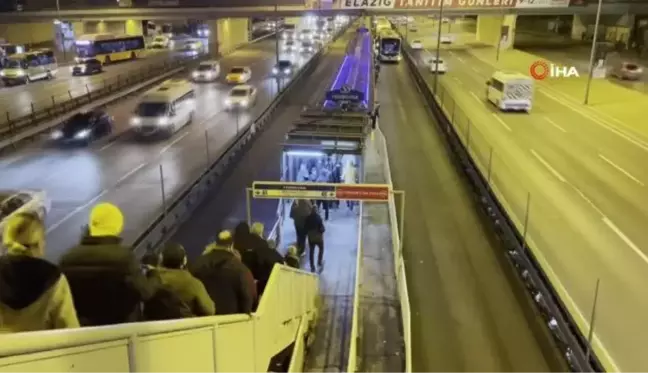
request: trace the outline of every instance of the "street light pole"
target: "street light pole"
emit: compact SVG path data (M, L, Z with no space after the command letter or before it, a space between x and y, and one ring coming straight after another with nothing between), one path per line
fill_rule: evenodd
M438 19L437 42L437 46L435 64L434 90L432 91L436 94L438 86L439 73L438 71L440 55L440 44L442 28L443 20L443 14L444 0L440 0L440 10Z
M588 106L591 84L593 78L594 62L596 52L596 46L598 38L598 31L600 19L602 4L602 0L598 0L597 12L596 16L594 32L592 43L589 65L589 70L584 101L584 104Z
M275 66L279 65L278 64L279 58L279 29L278 24L279 26L278 7L278 2L276 2L274 6L275 15L274 20L274 26L273 28L275 35L274 34L275 40Z
M499 60L501 48L502 40L503 37L502 32L504 27L505 15L503 9L502 11L501 21L500 28L499 37L498 37L496 53L496 62L500 61Z

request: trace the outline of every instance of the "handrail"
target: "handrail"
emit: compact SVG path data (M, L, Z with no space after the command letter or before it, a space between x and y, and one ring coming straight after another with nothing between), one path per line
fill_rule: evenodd
M361 337L359 334L360 301L361 277L363 253L362 237L363 235L363 202L359 201L359 208L358 232L355 274L355 280L352 317L351 338L349 348L349 352L346 371L349 372L356 372L358 368L357 363L358 346L359 342L358 341Z
M205 371L192 369L197 366L208 366L211 371L230 371L242 367L242 371L261 371L260 367L266 367L272 357L292 343L301 324L312 320L315 315L319 293L319 279L315 274L276 264L271 274L265 294L257 311L250 315L242 314L193 318L163 321L133 323L105 326L0 335L0 371L42 371L45 364L49 370L59 370L61 366L74 366L79 363L79 370L96 370L98 360L108 370L127 365L133 370L159 371L166 360L178 359L180 355L188 354L199 362L185 361L187 371ZM240 346L252 346L253 359L241 360L229 351ZM140 369L140 365L156 367L150 370Z

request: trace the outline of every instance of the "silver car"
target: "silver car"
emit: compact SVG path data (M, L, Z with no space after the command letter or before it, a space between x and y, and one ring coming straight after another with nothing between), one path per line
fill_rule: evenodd
M641 80L643 73L643 69L641 66L634 63L626 62L622 62L615 66L612 71L612 75L622 80Z

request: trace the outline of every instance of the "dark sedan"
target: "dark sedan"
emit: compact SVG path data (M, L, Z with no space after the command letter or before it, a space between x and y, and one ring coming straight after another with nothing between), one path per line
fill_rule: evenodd
M103 71L102 63L96 59L91 59L83 61L76 64L72 67L72 76L83 75L89 75L99 73Z
M95 110L89 112L77 113L64 122L59 128L52 132L51 136L52 140L63 143L75 143L86 144L112 133L113 127L113 118L102 110Z

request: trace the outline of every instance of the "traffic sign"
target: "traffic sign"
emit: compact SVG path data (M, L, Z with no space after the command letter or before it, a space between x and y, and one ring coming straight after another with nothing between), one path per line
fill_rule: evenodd
M389 197L390 191L389 185L385 184L345 184L323 183L263 182L254 182L252 189L252 197L258 199L273 199L284 198L305 199L328 200L345 200L378 201L387 201Z
M347 85L343 85L340 89L334 90L327 92L326 99L331 101L338 102L345 101L354 103L358 103L364 100L364 93L353 89Z

